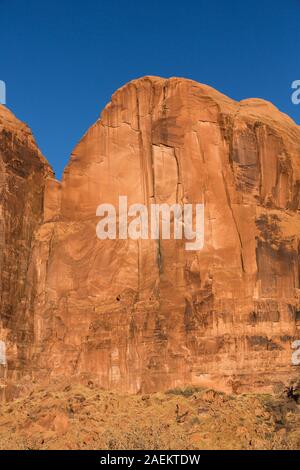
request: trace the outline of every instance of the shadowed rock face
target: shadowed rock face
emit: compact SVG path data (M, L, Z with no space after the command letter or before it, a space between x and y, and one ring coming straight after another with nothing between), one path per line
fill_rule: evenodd
M6 362L9 371L16 379L27 370L27 360L34 342L33 331L34 322L32 316L26 316L33 298L25 297L26 283L35 280L27 277L31 253L31 246L35 230L43 220L43 196L45 181L48 176L53 176L53 172L37 147L30 130L27 126L15 118L13 114L0 104L0 267L0 339L1 343L0 366L0 377L5 376L7 371Z
M299 369L291 365L292 341L300 338L299 273L300 129L293 121L263 100L251 99L237 103L209 87L186 79L147 77L131 82L116 92L98 120L85 135L72 154L61 183L52 178L49 168L32 142L19 150L12 145L5 155L5 131L0 141L2 161L7 154L6 166L12 165L17 155L27 163L10 172L11 190L6 189L7 201L4 225L14 216L25 221L17 233L10 227L1 252L25 253L17 270L14 260L6 261L10 273L4 284L1 313L4 331L8 331L7 352L9 376L13 376L16 368L15 354L24 357L24 366L37 378L62 375L90 376L104 387L133 392L158 390L192 384L236 391L267 389L296 375ZM185 240L99 240L96 236L96 208L101 202L117 205L119 195L128 195L128 203L205 203L205 242L202 251L185 251ZM41 211L45 177L44 214L41 224ZM19 331L28 339L20 344ZM21 205L13 203L23 195ZM1 171L1 178L6 178L5 170Z

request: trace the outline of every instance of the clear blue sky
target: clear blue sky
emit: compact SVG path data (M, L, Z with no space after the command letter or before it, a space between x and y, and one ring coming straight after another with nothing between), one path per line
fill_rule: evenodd
M0 80L5 80L7 87L7 106L21 119L30 125L42 151L52 165L59 178L74 146L88 128L96 119L114 91L129 80L145 75L174 76L187 77L210 85L237 100L249 97L261 97L269 100L300 123L300 107L291 103L291 82L300 78L300 0L239 0L150 0L86 0L81 2L74 0L0 0Z

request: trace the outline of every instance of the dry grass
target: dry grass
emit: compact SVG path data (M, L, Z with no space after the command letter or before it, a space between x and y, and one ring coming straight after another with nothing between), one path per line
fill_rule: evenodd
M29 394L9 403L0 405L0 449L170 449L300 449L300 407L295 401L284 396L256 395L230 396L213 391L192 388L172 390L168 392L142 396L131 396L108 392L94 387L77 384L56 384L48 385L46 389L36 388Z

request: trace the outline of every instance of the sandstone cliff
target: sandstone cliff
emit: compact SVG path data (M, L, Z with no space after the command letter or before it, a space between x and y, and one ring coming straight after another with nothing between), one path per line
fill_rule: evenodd
M28 127L17 119L4 106L0 105L0 267L0 339L1 343L0 366L1 379L7 374L7 365L10 374L15 380L27 370L27 361L34 341L33 334L33 317L27 317L28 305L34 300L25 296L26 285L29 281L27 274L30 262L31 248L34 232L43 220L43 194L46 178L54 173L40 152Z
M90 376L101 386L130 392L153 391L192 384L234 391L268 389L299 374L297 367L291 365L291 343L300 337L299 274L300 129L291 119L263 100L251 99L237 103L209 87L186 79L147 77L129 83L115 93L99 119L87 132L72 154L61 183L55 180L30 137L21 148L14 144L20 125L11 130L6 164L10 169L11 189L6 189L8 199L3 223L9 226L1 256L8 252L1 311L3 327L7 335L8 377L13 377L18 366L14 356L23 358L24 368L38 379L62 375ZM185 251L184 240L99 240L96 236L96 207L102 203L118 204L118 195L128 195L128 203L176 202L205 203L205 247L199 252ZM1 142L1 155L8 144L5 127ZM18 229L13 229L10 219L24 220ZM43 185L47 175L46 187L43 198ZM43 200L43 220L40 224Z

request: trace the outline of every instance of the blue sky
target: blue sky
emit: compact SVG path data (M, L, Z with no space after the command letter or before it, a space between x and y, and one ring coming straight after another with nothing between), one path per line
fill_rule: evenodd
M29 124L42 151L53 167L59 179L73 148L87 129L97 118L113 92L129 80L145 75L176 76L187 77L212 86L233 98L238 100L250 97L260 97L271 101L300 124L300 105L296 106L291 103L291 83L300 78L299 58L300 50L300 0L273 1L269 0L236 1L172 0L87 0L83 2L67 0L38 1L34 0L0 0L0 79L7 83L7 106L21 119Z

